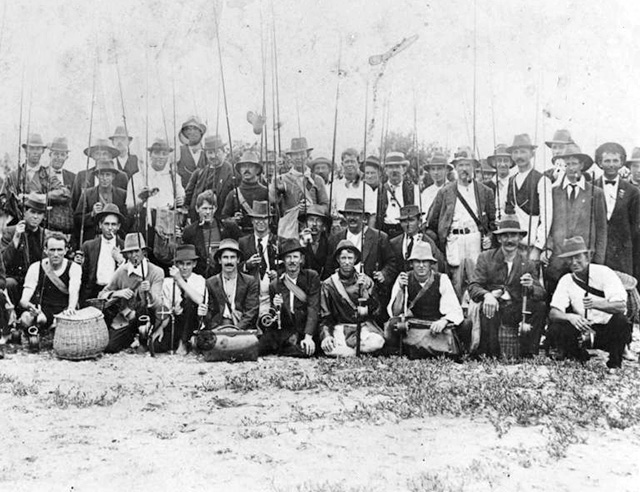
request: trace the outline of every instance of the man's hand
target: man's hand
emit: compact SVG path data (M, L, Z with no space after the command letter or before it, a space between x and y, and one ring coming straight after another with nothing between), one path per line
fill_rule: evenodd
M321 346L322 350L326 353L328 353L332 352L335 348L335 340L332 336L328 336L322 341Z
M490 292L485 294L483 304L483 312L485 316L489 319L493 318L493 317L499 308L499 304L497 298Z
M124 263L124 258L118 246L115 246L112 250L111 254L112 258L116 263L118 265L120 265L123 261Z
M530 273L524 273L520 278L521 287L530 288L533 286L533 278Z
M529 253L529 260L534 262L540 260L541 255L541 251L540 249L536 247L532 247Z
M177 281L181 276L179 268L174 265L172 265L169 270L169 273L172 278Z
M256 253L250 257L245 263L246 266L254 267L259 265L261 261L260 254Z
M203 317L207 315L208 311L208 305L205 303L201 304L199 304L197 310L197 316Z
M380 271L375 271L373 274L373 278L376 282L383 283L384 283L385 279L384 274Z
M273 304L275 308L279 308L281 307L283 303L283 299L281 294L275 294L273 300Z
M184 204L184 197L182 196L177 196L175 200L175 203L177 207L182 207Z
M140 291L142 292L146 292L150 291L150 283L148 280L144 280L140 285Z
M307 356L312 356L315 351L315 344L313 340L311 335L307 334L306 334L304 338L301 342L301 346Z
M236 224L242 220L243 218L243 214L241 211L237 211L231 218Z
M120 298L128 300L132 298L134 294L133 290L129 289L130 288L126 288L114 292L112 297Z
M518 335L520 336L525 335L531 332L532 328L532 325L523 321L522 320L519 324L518 329Z
M270 281L272 281L276 280L277 276L277 272L274 270L269 270L267 273L269 277Z
M549 250L545 250L541 252L540 256L540 260L542 264L546 267L550 264L549 263L551 255L551 251Z
M70 307L68 308L62 312L63 315L68 316L72 316L76 314L76 310Z
M138 195L139 201L143 202L147 201L151 194L149 188L145 186L140 191Z
M366 277L364 273L360 273L358 274L357 275L357 284L362 285L364 285Z
M430 328L432 332L432 333L437 334L441 333L447 327L448 323L449 323L447 319L442 318L432 323L431 327Z
M481 241L481 245L483 250L487 250L491 248L492 246L492 242L490 237L488 236L483 236Z
M16 249L20 247L19 246L21 236L24 234L26 227L26 223L23 219L16 224L13 239L14 246Z
M587 331L591 329L591 325L590 321L581 316L577 314L570 313L566 315L568 321L576 328L580 331L583 332Z
M94 204L92 210L92 215L94 215L94 216L100 213L103 209L103 204L100 202L98 202Z
M358 316L362 318L366 317L368 314L368 307L366 306L358 306L357 309Z
M408 285L408 273L406 272L401 272L398 277L398 282L400 287L404 287Z
M593 309L604 310L601 308L607 308L608 303L605 299L599 298L595 298L591 296L588 296L583 299L583 305L585 310Z
M77 251L74 253L73 260L74 262L81 266L83 265L84 261L84 253L81 251Z

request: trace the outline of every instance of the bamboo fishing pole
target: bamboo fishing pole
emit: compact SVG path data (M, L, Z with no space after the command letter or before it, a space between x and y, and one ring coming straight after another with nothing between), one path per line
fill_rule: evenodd
M176 154L175 150L177 146L176 100L175 82L175 78L172 78L172 95L173 117L173 139L174 141L173 162L170 168L173 198L174 199L173 206L173 265L176 265L176 257L178 237L177 230L178 230L177 195L177 169ZM174 342L175 330L175 305L176 283L175 278L172 283L172 302L170 318L171 328L171 355L175 354Z
M94 69L92 87L89 133L87 154L85 168L85 177L84 189L82 193L83 202L82 205L82 212L79 248L81 248L83 243L87 198L87 194L90 158L91 154L91 148L95 102L95 97L98 61L98 49L96 44L96 51L94 63Z
M281 125L280 109L279 88L278 59L277 41L275 19L274 0L271 0L272 25L273 45L273 67L275 75L275 99L276 109L277 127L273 127L277 132L278 150L277 155L280 156L282 152L281 139L281 133L280 129Z
M334 116L333 138L332 145L331 172L331 181L329 195L329 215L333 218L333 196L334 176L336 152L337 136L338 112L340 93L340 76L341 66L342 44L342 38L340 38L337 74L336 92Z

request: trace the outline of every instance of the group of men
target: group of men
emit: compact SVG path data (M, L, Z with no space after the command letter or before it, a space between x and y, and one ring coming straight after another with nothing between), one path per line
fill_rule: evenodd
M582 152L565 129L545 144L551 148L553 168L543 174L534 167L535 146L526 134L516 135L511 146L500 144L482 164L470 148L460 147L451 161L440 151L430 156L417 183L410 178L409 162L402 152L390 151L381 158L346 149L337 168L325 157L312 158L306 138L294 138L283 157L247 150L234 160L222 138L205 136L207 127L194 116L181 126L177 155L166 140L158 139L149 147L146 162L129 153L131 138L124 127L86 149L87 169L75 176L63 168L70 152L65 138L56 138L47 146L38 135L29 135L24 145L25 162L5 178L0 201L14 223L5 228L0 246L7 311L15 310L21 324L55 325L55 316L74 313L81 306L100 304L110 331L108 353L129 348L142 333L150 350L187 352L202 330L227 328L255 334L255 343L260 354L347 356L362 353L406 353L413 357L467 352L490 356L534 356L542 343L560 358L587 359L587 348L598 347L609 352L608 367L619 368L631 337L631 312L627 312L628 298L640 276L640 151L629 159L621 145L607 142L596 149L595 160ZM4 334L11 327L11 316L5 316ZM48 147L50 164L39 162ZM150 320L143 334L140 319Z

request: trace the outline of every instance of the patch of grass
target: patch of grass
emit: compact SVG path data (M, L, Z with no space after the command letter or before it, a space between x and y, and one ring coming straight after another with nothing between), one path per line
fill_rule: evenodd
M298 492L370 492L372 489L368 487L354 487L348 486L343 483L339 482L338 483L325 481L318 483L306 482L297 486L295 490Z
M14 381L11 386L11 391L13 395L19 397L23 397L31 395L36 395L40 392L38 387L35 383L27 384L20 381Z
M86 408L94 406L110 406L116 403L124 394L124 388L120 385L115 385L100 393L94 394L86 392L83 388L73 387L63 391L59 386L51 394L50 401L59 408L64 409L71 407L82 408Z
M6 384L14 382L17 379L13 376L8 374L2 373L0 373L0 384Z

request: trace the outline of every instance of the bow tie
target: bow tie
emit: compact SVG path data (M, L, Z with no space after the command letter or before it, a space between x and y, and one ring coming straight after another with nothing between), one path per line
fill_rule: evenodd
M614 185L616 184L616 180L604 180L605 185Z

